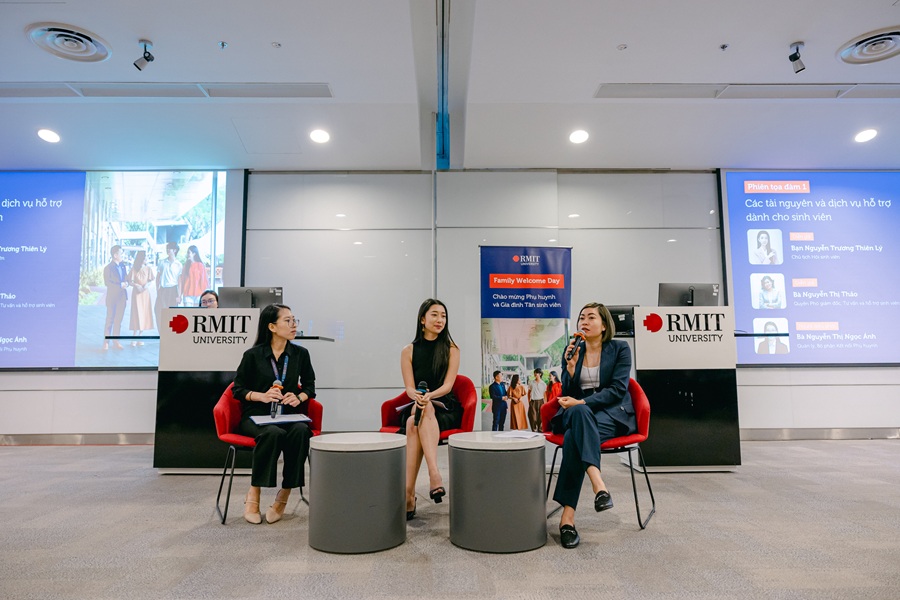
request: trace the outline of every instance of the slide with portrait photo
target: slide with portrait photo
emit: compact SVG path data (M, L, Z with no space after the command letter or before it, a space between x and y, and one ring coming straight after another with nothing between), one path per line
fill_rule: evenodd
M725 212L733 307L738 331L760 334L738 342L738 364L900 364L900 235L900 172L848 172L724 171L723 175L723 208ZM761 336L777 325L778 332L789 336Z

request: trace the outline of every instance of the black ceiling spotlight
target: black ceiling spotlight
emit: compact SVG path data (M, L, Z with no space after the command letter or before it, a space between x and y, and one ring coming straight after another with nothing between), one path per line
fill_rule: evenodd
M805 70L805 66L801 59L800 52L800 48L804 46L804 41L793 42L790 47L792 52L788 57L792 65L795 74Z
M150 53L149 49L152 48L152 42L145 39L139 40L139 45L143 45L143 55L134 62L134 66L141 72L149 63L154 61L154 56Z

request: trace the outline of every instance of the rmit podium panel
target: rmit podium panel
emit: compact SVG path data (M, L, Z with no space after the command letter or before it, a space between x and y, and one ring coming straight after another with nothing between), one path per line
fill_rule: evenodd
M259 309L221 309L175 308L163 310L160 328L160 342L154 458L153 466L159 469L177 471L221 469L224 462L226 445L218 440L212 411L227 386L231 383L244 351L251 347L256 337ZM250 467L250 453L239 453L237 467Z
M650 433L647 441L641 444L646 465L664 470L729 470L741 464L736 381L736 353L733 311L731 307L706 306L702 307L635 307L635 347L637 379L647 395L651 406Z

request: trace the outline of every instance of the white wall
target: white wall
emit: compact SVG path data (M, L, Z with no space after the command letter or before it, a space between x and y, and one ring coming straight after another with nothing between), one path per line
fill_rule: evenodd
M558 173L551 171L474 172L418 173L352 174L250 174L245 285L281 285L306 334L334 337L336 342L308 341L325 410L324 429L334 431L378 428L380 402L400 392L399 349L413 338L418 303L434 294L448 304L452 334L462 350L461 372L477 380L480 369L479 245L556 245L573 247L573 309L594 299L610 304L655 305L659 281L722 283L716 180L712 173ZM740 422L742 429L900 428L900 369L837 367L833 368L755 368L738 370ZM156 373L26 372L0 376L0 435L52 433L150 433L154 430ZM231 257L240 232L240 194L230 187L241 178L229 174L227 225ZM227 285L237 285L233 271L226 271Z

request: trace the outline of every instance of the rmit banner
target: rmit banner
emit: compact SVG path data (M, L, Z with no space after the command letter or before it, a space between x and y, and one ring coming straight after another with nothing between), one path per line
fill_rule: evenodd
M481 289L482 295L481 318L540 318L545 319L568 318L570 306L571 274L571 249L554 247L481 246Z
M703 307L635 307L635 344L637 351L637 369L734 369L736 362L736 352L733 309L727 306L707 306Z
M172 308L163 310L160 331L159 371L217 371L237 369L244 351L252 346L256 338L259 308L236 309Z

